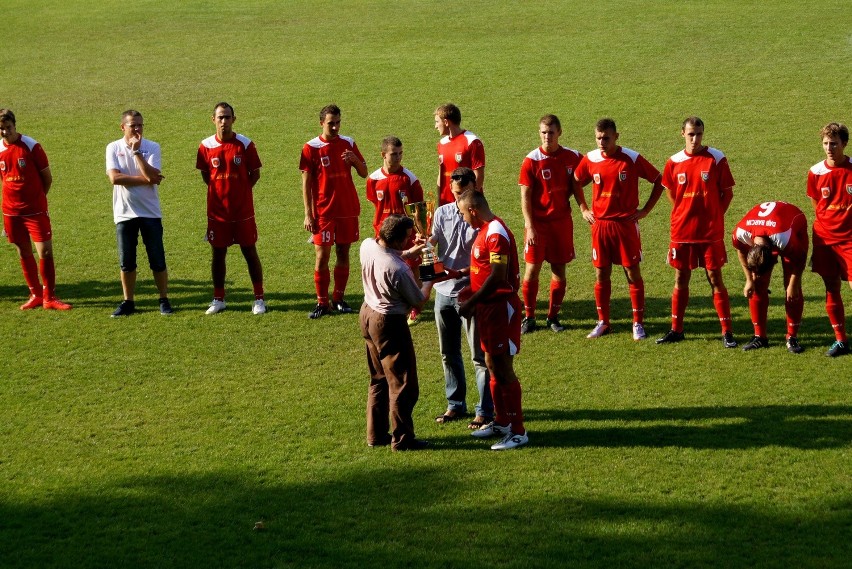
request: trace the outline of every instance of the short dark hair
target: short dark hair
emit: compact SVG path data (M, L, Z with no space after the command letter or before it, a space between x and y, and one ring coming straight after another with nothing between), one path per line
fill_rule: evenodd
M142 115L138 110L128 109L122 113L122 122L128 118L142 118ZM214 111L215 114L215 108Z
M458 181L461 187L463 187L471 183L475 184L476 178L475 174L473 170L467 167L459 167L452 171L451 178L454 181Z
M400 242L406 238L408 230L414 227L414 221L410 218L406 216L397 214L393 214L386 218L382 223L379 230L379 236L387 245Z
M823 127L820 132L821 137L829 136L830 137L837 137L845 144L847 144L849 139L849 131L846 125L841 123L833 122Z
M489 208L489 204L483 193L475 190L476 189L468 189L459 196L457 203L461 206L478 210L479 211Z
M559 119L556 115L552 114L546 114L539 119L539 124L544 124L548 126L554 126L561 131L561 123Z
M16 119L14 114L11 109L6 108L2 108L0 111L0 122L4 122L8 121L15 125L16 123Z
M398 148L403 146L402 141L398 137L390 135L385 137L382 141L381 146L381 151L384 152L391 148Z
M773 254L773 250L771 246L765 245L754 244L747 253L747 266L748 270L758 275L763 275L769 273L777 262L777 255Z
M595 126L595 130L598 132L604 132L608 130L612 130L614 132L618 132L615 121L611 118L606 117L598 120Z
M329 104L322 108L319 114L320 122L324 122L327 115L341 115L341 109L335 104Z
M218 103L214 106L213 113L215 117L216 110L220 108L225 108L229 109L233 117L235 118L235 112L232 106L228 103L223 101Z
M435 113L439 118L447 120L457 125L460 125L462 121L462 117L460 109L454 103L446 103L436 108Z

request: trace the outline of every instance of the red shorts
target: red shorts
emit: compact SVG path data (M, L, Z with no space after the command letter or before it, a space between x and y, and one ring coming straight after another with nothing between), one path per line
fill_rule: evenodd
M28 243L31 237L34 242L42 243L52 240L52 230L50 220L47 212L31 215L3 215L4 227L9 243L23 244Z
M668 264L676 270L693 270L700 267L711 271L721 269L727 262L727 255L724 239L712 242L704 243L688 243L670 242L670 247L668 253Z
M480 345L484 352L494 355L506 353L510 355L515 355L520 351L521 333L521 324L523 313L521 303L516 293L505 298L491 302L483 302L476 305L475 315L480 337Z
M852 242L837 243L829 245L825 243L822 238L814 234L811 261L811 267L812 271L824 277L829 278L839 277L843 280L852 281Z
M637 265L642 261L641 241L638 223L634 221L596 220L592 227L592 255L593 265L597 268L603 268L614 264L629 267Z
M248 219L234 222L222 221L208 219L207 236L207 240L213 247L220 248L226 248L234 244L241 246L250 246L255 244L258 239L257 228L255 218Z
M312 240L315 245L320 246L329 246L333 244L349 244L359 241L359 219L356 215L351 217L325 218L318 218L317 221L318 232L313 234Z
M526 244L526 229L524 237L524 259L527 264L540 264L545 261L552 264L567 264L575 258L573 235L573 219L569 216L562 219L535 221L537 243L533 245Z

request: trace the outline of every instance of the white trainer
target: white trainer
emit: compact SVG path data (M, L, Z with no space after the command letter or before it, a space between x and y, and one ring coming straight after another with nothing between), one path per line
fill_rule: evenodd
M256 299L253 304L252 313L255 315L266 314L267 308L264 299Z
M637 322L633 324L633 340L636 341L647 339L647 335L642 324Z
M471 432L471 436L478 438L488 438L498 436L504 437L507 435L511 434L511 424L504 426L498 425L493 421Z
M592 339L600 337L606 335L610 333L610 327L607 323L602 320L599 320L593 330L585 337Z
M226 304L224 300L213 299L209 306L209 307L206 311L206 315L213 315L225 310Z
M519 435L509 432L501 441L491 446L491 450L508 450L519 447L528 443L529 439L527 433Z

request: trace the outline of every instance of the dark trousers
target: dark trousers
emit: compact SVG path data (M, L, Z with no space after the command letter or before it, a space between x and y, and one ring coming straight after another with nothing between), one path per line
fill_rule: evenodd
M388 432L392 426L391 444L394 448L407 446L415 437L412 413L419 396L419 389L413 343L405 315L387 315L375 311L365 303L360 309L360 327L366 344L367 362L371 378L367 402L367 440L369 444L386 444Z

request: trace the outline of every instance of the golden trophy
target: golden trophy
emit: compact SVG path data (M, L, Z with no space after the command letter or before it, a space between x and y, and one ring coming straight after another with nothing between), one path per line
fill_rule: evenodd
M421 281L431 281L445 274L443 264L438 259L436 248L428 241L431 234L434 210L434 202L427 201L404 204L406 215L414 221L414 227L416 232L426 239L426 245L421 255L421 264L419 268L419 274Z

